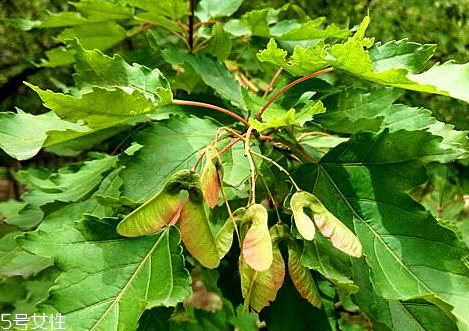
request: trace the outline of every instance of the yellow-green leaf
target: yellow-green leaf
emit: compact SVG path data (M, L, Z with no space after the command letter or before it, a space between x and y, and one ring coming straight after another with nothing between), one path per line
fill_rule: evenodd
M261 204L253 204L248 209L242 220L242 223L251 225L244 238L242 248L243 255L246 262L250 267L257 271L265 271L271 266L273 258L271 238L268 227L268 217L267 210Z
M240 224L242 218L246 212L246 208L238 208L233 214L234 220L228 219L224 224L217 233L215 237L215 241L217 246L218 253L221 260L229 251L232 245L233 241L233 234L235 227L235 223Z

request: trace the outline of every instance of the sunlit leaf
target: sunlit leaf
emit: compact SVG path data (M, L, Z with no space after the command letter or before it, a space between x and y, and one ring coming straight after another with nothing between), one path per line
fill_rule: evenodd
M272 243L268 226L268 217L267 210L261 204L252 204L247 210L243 217L242 222L243 223L249 226L249 228L243 240L242 249L244 261L252 268L257 271L265 271L271 266L273 257L272 254Z

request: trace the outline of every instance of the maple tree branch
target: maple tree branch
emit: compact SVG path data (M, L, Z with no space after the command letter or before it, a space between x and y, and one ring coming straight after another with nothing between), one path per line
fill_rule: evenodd
M304 81L312 78L324 73L332 71L333 70L332 66L324 69L308 74L292 82L285 86L272 96L265 104L258 113L255 118L259 120L267 108L281 95L286 91L292 87Z
M250 125L248 121L239 115L227 109L214 105L206 103L194 101L185 100L173 99L172 103L178 105L182 105L195 106L207 108L219 111L236 119L243 123L245 125L249 127Z
M195 0L190 0L190 8L189 23L188 42L190 51L194 50L193 49L194 39L194 18L195 4Z

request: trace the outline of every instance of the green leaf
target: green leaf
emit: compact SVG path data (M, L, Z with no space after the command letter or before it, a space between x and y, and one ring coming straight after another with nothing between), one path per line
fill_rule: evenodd
M317 46L304 48L299 46L295 47L292 55L290 61L286 61L287 51L278 48L277 44L274 39L270 39L269 43L267 44L267 48L261 51L256 55L261 62L266 62L274 64L284 69L291 74L299 76L314 72L327 67L328 63L325 58L324 43L318 43Z
M190 295L190 277L184 266L177 230L168 228L152 236L128 240L116 237L113 227L107 224L80 223L80 230L68 227L48 232L37 232L28 234L20 241L26 249L35 253L53 258L62 272L51 292L51 296L40 311L48 313L56 311L65 316L67 327L76 330L132 330L137 327L138 321L144 310L159 306L174 306ZM95 288L91 296L89 288Z
M128 7L118 2L112 2L105 0L81 0L80 2L76 2L73 4L81 14L82 14L90 20L96 21L113 20L118 20L131 18L134 12L133 8Z
M28 253L17 245L15 238L21 234L20 232L12 232L0 238L0 275L7 277L17 276L21 276L24 278L37 275L41 271L53 265L52 261L50 259Z
M75 56L76 62L75 68L77 73L74 75L74 79L80 89L89 88L96 86L110 88L120 88L128 92L129 94L136 90L142 93L145 97L153 102L156 107L161 107L172 102L172 95L169 83L158 69L150 69L144 66L137 64L129 65L120 55L116 54L111 58L107 56L98 50L86 50L75 44L73 48L76 50Z
M374 326L377 330L389 330L381 326L384 324L391 330L398 330L402 329L412 331L430 330L441 331L456 331L458 329L453 320L443 311L434 305L424 300L403 301L387 300L378 296L372 287L369 277L369 273L363 260L354 264L353 271L353 276L361 290L353 296L354 300L373 322Z
M311 274L309 269L302 264L301 259L301 251L299 245L294 241L288 242L288 252L289 256L288 263L289 274L292 281L301 296L314 306L321 309L322 304L321 297L317 287L314 279Z
M442 64L436 64L427 71L421 71L428 67L428 62L434 51L434 45L422 45L405 41L390 42L383 45L378 44L369 50L363 49L372 47L373 40L363 36L369 23L370 18L366 17L360 26L359 30L343 44L336 44L331 46L318 44L314 47L303 48L298 46L295 50L291 59L292 65L285 62L286 52L277 48L276 43L271 40L266 50L261 52L257 55L261 61L273 63L284 68L294 75L304 75L329 66L367 80L381 84L411 90L444 95L469 102L469 96L466 82L469 64L457 64L450 62Z
M303 177L298 179L305 189L313 193L324 202L325 206L355 232L363 246L363 252L371 272L371 278L376 292L388 300L406 300L424 298L448 311L448 305L453 306L451 313L457 318L459 327L464 330L469 328L469 302L465 294L469 289L469 270L463 261L468 254L467 248L460 242L452 231L443 227L420 205L409 197L405 192L426 181L426 171L419 159L434 151L427 146L435 139L428 133L398 131L391 134L385 132L376 136L369 134L356 135L347 143L340 145L327 154L318 165L304 165L299 170Z
M215 57L220 61L224 61L228 58L231 53L232 49L232 43L228 33L227 34L220 24L215 24L212 29L212 36L208 43L207 47L204 50L205 53L210 54Z
M239 305L236 309L236 316L232 317L230 321L235 327L241 331L256 331L258 330L257 323L258 318L256 314L245 311L243 307Z
M62 168L56 173L47 173L46 180L39 178L34 178L36 175L43 176L42 174L34 174L34 172L30 172L25 176L31 176L30 181L34 181L38 185L34 190L23 193L22 198L27 204L18 215L9 218L7 222L18 226L22 228L31 228L38 224L42 219L44 214L40 207L57 201L64 202L74 202L84 198L96 188L103 179L105 173L115 166L118 157L102 155L97 155L96 159L85 161L78 170L76 165Z
M57 36L57 40L66 43L68 40L77 38L85 49L95 49L105 50L117 44L126 38L126 31L118 24L114 22L98 22L96 23L89 23L85 25L77 25L71 28L67 28Z
M223 17L230 16L237 11L244 1L244 0L221 1L209 0L202 0L197 3L196 16L202 21L206 21L213 18Z
M273 254L272 241L270 235L268 225L268 214L266 208L259 204L253 204L248 208L241 221L242 227L249 227L244 237L242 245L243 260L248 266L256 271L260 272L268 270L272 266Z
M33 28L41 28L64 27L85 24L90 23L87 19L81 16L80 13L74 12L68 12L64 11L59 13L50 13L46 18L41 21L34 21L22 19L17 19L12 21L14 26L25 31L29 31Z
M374 63L374 69L378 72L385 71L389 69L396 69L400 68L405 69L412 73L417 73L428 68L430 58L432 57L436 49L436 45L431 45L427 44L423 45L418 43L410 42L406 40L400 40L398 41L392 41L384 44L376 43L369 51L371 57Z
M208 86L212 87L221 97L232 102L236 106L243 108L247 108L241 94L241 87L231 74L222 63L216 61L206 56L195 55L183 52L174 48L163 49L161 53L164 59L173 66L186 63L189 64Z
M235 193L242 196L247 189L247 185L245 185L250 175L249 163L244 153L245 152L244 147L242 143L237 143L229 150L224 153L220 156L220 160L223 165L223 182L231 187L236 189Z
M60 46L44 52L48 60L42 59L38 66L43 67L47 67L51 68L68 65L74 62L74 52L70 50L63 46Z
M263 311L262 315L265 319L268 329L274 331L283 331L287 330L292 331L320 330L329 331L333 330L330 325L328 318L323 309L320 310L314 307L300 296L289 277L287 277L283 286L278 293L277 297L273 303Z
M361 131L380 131L388 128L392 133L399 130L418 131L427 131L441 138L440 145L441 153L436 153L425 158L426 162L434 161L447 162L460 158L466 157L469 146L466 131L456 131L453 125L446 124L435 119L430 111L422 108L415 108L400 104L393 104L394 99L401 94L384 87L371 90L365 94L362 90L349 89L338 97L338 102L340 106L336 108L329 107L328 112L315 117L317 123L330 130L343 133L355 133Z
M75 128L79 123L82 131L70 131L60 135L56 134L50 136L44 145L49 146L67 141L92 133L128 123L146 120L144 115L155 109L156 106L142 93L137 90L129 93L119 88L112 89L96 87L88 93L84 94L80 97L76 97L59 93L55 93L49 90L43 90L33 85L27 83L40 97L46 107L50 109L62 119L71 122L76 123Z
M260 132L265 131L269 129L274 129L284 127L291 127L296 124L295 115L295 109L291 109L287 112L280 118L275 117L267 122L263 123L255 119L249 119L250 125L255 129Z
M19 160L26 160L36 155L46 141L48 136L51 132L55 132L71 130L78 134L89 131L85 126L68 122L60 119L58 116L51 112L39 115L28 114L18 109L17 114L10 112L4 112L0 113L0 147L9 155Z
M179 19L184 16L189 14L189 2L185 0L161 0L157 1L149 0L125 0L125 2L133 6L147 10L148 12L155 13L159 15L163 15L175 19Z
M171 174L178 170L190 168L197 160L201 151L210 144L216 133L217 128L212 122L196 118L173 118L168 121L152 125L150 128L143 130L136 136L136 141L144 146L125 162L126 167L121 173L121 177L124 182L123 191L124 195L137 202L140 202L148 199L161 189L162 185Z
M301 261L303 265L320 273L324 277L345 293L354 293L358 291L358 287L350 278L347 272L351 269L350 262L350 258L344 253L335 249L329 241L323 238L318 237L316 240L309 242L304 242L304 249L301 257Z
M321 28L325 20L325 17L320 17L313 20L308 21L302 24L292 24L288 30L281 29L281 33L276 33L277 27L281 22L275 26L271 28L271 32L273 36L277 37L281 40L297 41L302 40L320 39L335 38L344 39L350 36L350 31L347 29L343 29L334 24L328 24L326 28Z
M120 196L120 189L122 182L118 176L122 168L117 168L110 172L101 182L97 188L88 199L66 205L47 214L43 221L39 224L38 229L42 231L51 231L58 227L75 224L77 220L80 220L84 218L93 220L96 219L101 220L102 218L112 216L115 210L114 210L113 206L106 205L103 201L105 199L118 199Z
M51 113L38 115L26 114L20 111L15 115L8 113L0 115L0 123L9 128L7 133L0 133L0 146L11 155L19 159L25 159L34 156L41 147L55 147L59 152L65 148L65 154L71 148L77 148L76 144L88 146L91 138L91 143L101 141L121 130L121 126L128 123L147 120L143 115L158 107L161 107L171 102L172 94L167 81L157 69L151 70L143 66L135 65L131 66L117 55L113 58L108 57L97 50L93 51L87 51L75 44L77 62L75 79L80 88L87 92L80 97L42 90L35 86L26 84L39 94L45 106L53 110L60 118ZM15 131L28 129L15 135L29 134L32 139L24 140L19 140L12 135ZM94 135L87 138L81 138L89 135ZM61 134L57 131L67 131ZM72 143L76 147L70 147Z

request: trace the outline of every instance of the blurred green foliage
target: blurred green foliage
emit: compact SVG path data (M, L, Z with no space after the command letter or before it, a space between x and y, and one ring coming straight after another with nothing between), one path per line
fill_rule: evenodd
M353 26L359 23L369 13L372 22L369 29L369 34L384 42L397 39L407 38L414 41L438 44L436 59L442 61L453 59L459 62L469 62L469 0L346 0L293 0L288 3L296 4L312 17L325 16L329 23ZM9 19L14 18L41 19L48 11L55 12L66 10L70 3L65 0L9 0L0 2L0 88L2 88L0 107L0 111L12 110L15 106L26 109L30 112L37 112L40 108L38 98L20 83L26 80L46 86L53 86L47 68L38 71L32 63L39 62L45 51L56 44L53 29L34 30L30 32L19 31L10 26ZM461 102L442 97L411 93L403 95L407 103L432 109L440 120L452 123L461 129L469 129L469 121L464 110L468 110L468 106ZM285 4L285 0L256 0L245 2L238 15L245 11L267 7L276 8ZM57 69L55 69L53 77L57 77ZM58 70L67 72L67 67Z

